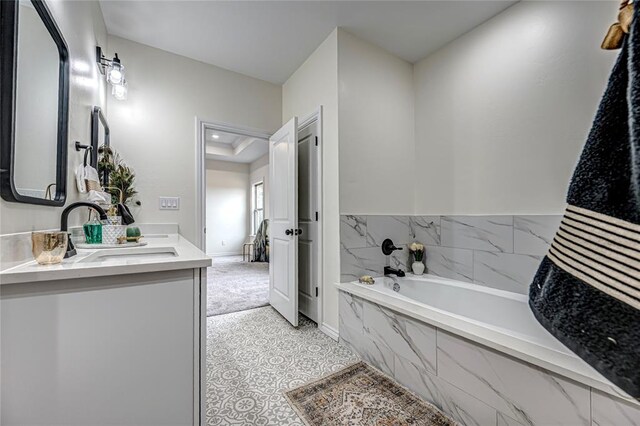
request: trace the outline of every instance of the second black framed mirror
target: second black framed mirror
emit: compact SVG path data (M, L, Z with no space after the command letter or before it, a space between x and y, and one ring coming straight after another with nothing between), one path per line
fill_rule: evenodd
M94 168L98 169L98 162L99 148L104 145L106 146L110 146L110 130L106 119L100 107L94 106L92 111L91 126L91 164ZM108 173L104 173L101 180L103 186L108 186Z

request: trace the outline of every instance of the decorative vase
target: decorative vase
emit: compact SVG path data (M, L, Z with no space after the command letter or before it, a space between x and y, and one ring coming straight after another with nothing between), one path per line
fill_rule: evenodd
M422 275L424 271L425 267L424 263L423 263L420 261L414 261L412 265L412 270L415 275Z

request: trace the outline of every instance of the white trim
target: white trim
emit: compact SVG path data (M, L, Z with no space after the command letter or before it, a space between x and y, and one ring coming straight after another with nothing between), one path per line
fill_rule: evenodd
M207 256L214 258L224 257L233 256L241 256L242 254L242 252L222 252L220 253L207 253Z
M195 119L196 168L195 221L196 232L195 245L201 250L206 252L206 236L205 232L206 218L206 143L204 135L206 129L213 129L226 132L254 137L268 140L271 135L269 132L244 126L239 126L227 123L210 120L205 120L196 116Z
M194 425L203 426L206 424L206 407L207 377L206 370L207 358L206 354L207 342L207 318L206 314L207 306L207 268L202 268L198 269L194 269L194 310L199 314L194 325L194 337L199 342L194 349L194 367L196 367L194 373L194 400L198 402L194 408Z
M336 341L339 341L339 332L334 328L325 323L321 323L323 324L319 327L320 331L321 331L331 338Z
M323 232L324 215L323 206L323 130L323 108L321 104L316 110L299 119L298 131L299 130L317 121L317 135L318 139L317 162L317 174L318 178L317 199L317 209L319 213L318 226L318 274L317 278L318 294L318 328L330 337L337 341L338 335L336 330L324 323L323 307L324 295L323 270L324 272L323 241L324 237Z

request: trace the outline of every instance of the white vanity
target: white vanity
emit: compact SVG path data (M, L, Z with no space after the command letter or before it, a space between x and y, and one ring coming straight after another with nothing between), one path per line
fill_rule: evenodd
M24 233L2 238L3 269L0 273L1 359L1 424L130 425L195 425L203 423L206 319L206 269L212 262L207 256L177 233L177 226L161 229L141 226L149 244L143 247L105 250L78 250L78 254L58 265L42 266L32 261L21 262L14 256L25 249Z

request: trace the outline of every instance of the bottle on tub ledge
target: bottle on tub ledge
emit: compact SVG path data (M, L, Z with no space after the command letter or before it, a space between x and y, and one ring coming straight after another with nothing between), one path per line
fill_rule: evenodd
M415 242L408 246L410 253L413 257L413 262L411 266L412 271L416 275L422 275L425 270L425 265L423 261L424 257L425 251L424 245L418 242Z

